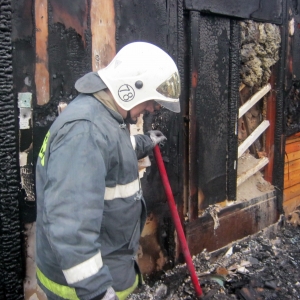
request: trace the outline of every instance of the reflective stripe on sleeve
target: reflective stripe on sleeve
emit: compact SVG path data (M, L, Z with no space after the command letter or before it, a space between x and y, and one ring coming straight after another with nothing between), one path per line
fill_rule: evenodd
M139 191L139 180L137 179L125 185L117 185L114 187L106 187L104 196L104 200L112 200L118 198L126 198L132 196Z
M132 146L135 151L136 148L136 141L134 136L132 135L131 134L130 138Z
M62 270L68 284L73 284L94 275L102 268L103 264L101 255L100 250L96 255L85 261L71 268L66 270Z
M41 272L39 268L37 268L36 271L37 276L41 284L50 291L54 294L64 299L75 300L79 300L79 299L76 293L75 288L73 288L66 286L61 285L54 282L48 278Z

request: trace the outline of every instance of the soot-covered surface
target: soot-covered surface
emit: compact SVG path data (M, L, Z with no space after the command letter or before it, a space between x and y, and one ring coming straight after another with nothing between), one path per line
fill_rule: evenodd
M292 221L282 217L278 223L262 231L257 234L231 244L221 250L217 251L213 253L209 253L205 250L201 253L193 258L194 263L199 280L203 291L203 295L202 299L243 299L247 300L268 299L300 299L300 211L293 213ZM146 283L127 299L134 300L166 299L171 300L186 299L197 299L194 293L194 289L189 274L185 265L179 265L173 269L168 271L155 282L146 279Z

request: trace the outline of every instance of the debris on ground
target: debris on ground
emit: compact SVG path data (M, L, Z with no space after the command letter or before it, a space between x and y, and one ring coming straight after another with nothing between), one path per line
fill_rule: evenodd
M286 218L282 216L279 222L254 235L235 242L217 251L210 253L205 250L192 259L203 291L202 300L219 299L236 299L249 300L266 299L270 300L281 299L300 299L300 227L295 218L299 215L297 210L291 217ZM192 282L185 263L167 271L157 280L153 283L147 282L134 293L129 296L128 300L158 300L162 299L173 300L188 300L196 299Z

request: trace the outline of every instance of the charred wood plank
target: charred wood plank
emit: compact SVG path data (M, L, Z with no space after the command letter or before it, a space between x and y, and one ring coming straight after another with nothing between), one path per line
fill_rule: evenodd
M50 99L46 105L34 105L33 109L34 115L33 136L34 142L33 146L34 158L34 163L36 160L45 135L58 114L58 106L60 102L69 103L77 94L74 84L77 79L84 74L92 70L91 63L91 35L89 27L89 15L90 7L88 1L72 0L61 1L57 0L47 0L47 6L48 16L45 15L46 8L43 6L45 18L47 22L48 37L46 41L44 35L42 40L47 42L47 52L49 79L49 95ZM44 86L36 86L37 93Z
M154 44L166 51L178 64L180 74L182 79L183 69L183 57L179 61L178 56L178 51L184 56L185 51L182 47L184 37L182 36L180 42L182 46L178 49L179 42L178 33L178 0L170 0L166 1L158 0L149 1L145 0L131 0L125 1L119 0L115 0L116 48L117 51L130 42L141 41L149 42ZM144 132L154 128L162 131L167 136L167 142L161 149L163 157L176 203L180 214L182 216L183 205L182 200L182 184L183 180L182 169L182 131L182 125L181 115L173 113L165 109L153 114L144 114ZM174 258L176 245L174 235L174 228L167 205L165 195L158 170L153 155L150 155L151 164L141 181L146 201L149 214L153 213L159 220L158 234L161 246L170 255L170 259ZM183 28L181 28L181 34L183 34Z
M187 40L187 34L185 33L186 25L186 19L184 14L183 3L182 1L177 1L177 24L174 25L177 26L177 44L178 42L177 51L177 64L180 76L181 82L181 94L180 98L181 112L179 118L178 147L178 174L183 174L181 178L178 183L178 190L182 192L182 197L179 196L177 200L178 213L179 213L181 220L184 220L184 216L186 216L188 207L188 146L188 108L189 104L188 97L188 88L187 90L189 72L185 69L188 53L186 50ZM175 258L177 261L181 250L179 243L176 243Z
M51 95L51 113L57 115L57 107L59 102L69 103L77 94L74 84L77 79L84 74L92 70L91 49L92 40L90 26L90 4L88 1L72 0L61 1L57 0L48 0L49 10L49 29L48 48L49 64Z
M199 174L198 171L197 158L197 147L195 146L195 142L199 134L199 130L197 125L196 104L196 92L198 84L198 71L199 61L198 50L200 46L199 43L199 30L200 14L196 12L190 12L190 40L193 41L190 46L190 77L189 116L189 197L188 208L189 222L198 218L198 200L200 209L205 204L202 202L203 198L198 199L198 194L202 195L201 191L198 192L198 178Z
M296 4L296 6L294 9L294 13L293 17L294 21L290 26L294 25L294 35L293 44L292 55L293 75L293 80L300 82L300 67L299 69L300 62L300 50L299 52L300 46L300 0L292 2Z
M227 171L227 199L234 200L236 199L236 194L237 186L236 182L237 176L237 154L238 138L237 127L238 119L237 115L238 105L240 97L239 95L240 79L240 26L237 21L232 19L230 22L230 43L231 43L229 55L229 89L228 104L229 102L228 111L228 148Z
M20 209L19 205L20 187L20 182L18 156L17 150L18 144L17 122L16 117L17 113L16 102L16 96L14 93L13 67L12 54L13 47L12 38L14 13L11 1L1 1L0 20L0 34L1 38L0 47L0 64L1 68L0 73L1 80L0 81L0 111L1 115L0 136L0 240L0 299L23 299L23 284L24 268L22 240L23 227L20 221ZM16 72L23 72L22 66L18 66ZM14 32L13 38L16 38L16 32Z
M196 221L186 224L186 235L190 250L192 255L199 253L205 249L208 251L213 251L222 247L234 241L255 233L274 223L278 220L278 213L276 209L277 205L276 196L276 192L274 191L263 196L252 199L250 201L238 203L226 208L222 209L218 215L218 218L220 226L216 229L214 229L214 220L210 215L206 215L199 218Z
M221 0L213 0L209 1L203 0L185 0L185 5L186 9L191 10L195 10L201 12L216 14L246 19L252 19L256 21L264 22L268 22L278 24L282 24L282 0L273 0L272 4L267 0L237 0L229 0L225 1Z
M36 96L38 105L44 105L49 102L50 96L49 76L48 63L48 53L47 49L48 43L48 0L36 0L35 3L35 10L36 32L35 40L36 42L36 56L37 58L35 74Z
M35 88L37 87L32 83L34 80L36 57L35 46L32 42L32 35L34 31L34 20L32 14L33 0L22 1L14 2L13 7L13 48L13 74L15 99L18 99L21 95L26 97L25 107L30 110L31 95L36 95ZM30 118L30 128L25 129L19 128L19 151L20 163L21 183L25 182L24 186L22 183L21 194L19 199L21 220L25 223L30 223L35 221L36 217L36 208L34 190L34 177L33 156L32 145L33 141L32 118ZM20 123L22 119L22 107L19 110ZM22 158L26 156L26 160ZM29 95L30 101L27 97Z
M273 97L273 101L270 105L274 107L273 109L274 115L269 117L267 111L267 119L271 120L273 117L274 131L273 137L270 137L269 150L271 150L273 139L274 145L273 151L274 162L273 169L271 168L268 170L270 175L271 170L273 179L272 183L277 189L277 208L280 213L284 212L282 207L283 199L284 177L284 159L285 153L284 148L285 144L284 125L284 100L287 95L284 88L285 71L286 61L286 52L288 40L287 39L288 25L287 18L288 14L288 10L287 3L283 1L283 12L284 22L282 30L283 34L285 32L282 36L280 51L279 55L280 59L274 67L274 77L270 79L271 86L276 88L276 94L270 97ZM269 135L272 131L270 128ZM266 166L269 167L270 163Z
M191 24L197 28L191 30L199 34L199 47L196 43L194 37L190 40L194 50L191 57L191 61L195 60L194 55L196 58L196 71L192 70L191 80L195 90L191 92L191 97L195 97L195 108L192 108L191 114L195 114L195 120L191 120L192 126L196 126L196 138L190 141L190 147L196 147L196 160L192 162L198 169L198 191L203 193L204 197L204 206L224 201L227 197L226 189L227 161L228 116L229 98L228 88L229 78L229 59L230 37L230 19L222 18L215 16L210 16L198 14L198 21Z
M114 1L112 0L91 0L91 21L92 43L92 64L93 72L107 66L111 60L112 60L116 53L115 30L116 32Z
M265 179L271 183L272 183L273 179L272 173L273 175L274 155L274 137L275 125L276 103L275 105L276 99L276 91L272 89L266 98L267 106L266 119L270 121L270 126L267 132L266 133L266 142L265 147L267 155L269 159L269 164L266 166L265 171ZM270 81L272 87L275 83L275 82L277 74L278 66L277 68L273 68L273 70Z

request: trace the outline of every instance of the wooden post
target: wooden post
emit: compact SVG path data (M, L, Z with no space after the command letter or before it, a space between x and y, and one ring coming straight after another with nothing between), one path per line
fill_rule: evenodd
M35 0L35 9L36 31L36 61L35 74L36 96L38 105L43 105L49 102L50 95L48 63L48 54L47 50L48 38L48 0Z
M92 42L92 66L93 72L107 66L116 54L116 46L115 35L116 29L115 22L114 0L91 0L91 20Z
M274 161L274 140L275 128L276 106L276 93L274 89L276 76L277 75L273 74L270 79L270 83L273 88L267 97L267 106L266 119L269 120L270 124L269 128L266 131L266 143L265 147L267 155L269 159L269 163L266 165L265 170L264 176L265 180L271 183L272 183L273 179L273 174L272 176L273 171Z

